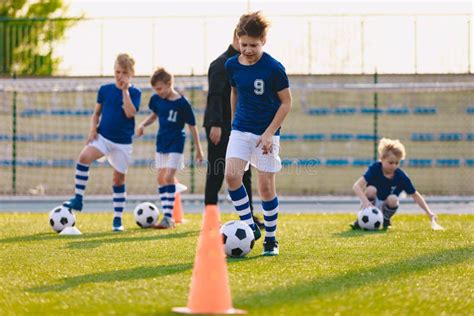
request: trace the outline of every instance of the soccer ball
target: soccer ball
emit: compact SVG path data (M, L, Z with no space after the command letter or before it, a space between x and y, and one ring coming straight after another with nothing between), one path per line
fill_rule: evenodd
M383 223L383 212L374 206L373 206L365 208L358 213L358 223L361 228L368 230L377 230L381 228Z
M66 227L71 227L75 226L76 220L75 216L71 209L61 205L62 206L55 207L49 214L49 223L53 230L59 233Z
M159 210L155 204L148 202L144 202L137 205L134 210L134 217L137 225L142 228L148 228L153 226L157 222L159 215Z
M224 246L225 252L228 257L243 257L251 251L254 246L255 241L253 232L249 225L242 221L230 221L221 226L220 232L223 236Z

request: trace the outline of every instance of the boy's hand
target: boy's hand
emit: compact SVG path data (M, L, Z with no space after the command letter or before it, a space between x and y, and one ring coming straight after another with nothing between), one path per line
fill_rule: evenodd
M201 164L203 161L203 155L204 157L202 150L197 150L196 155L196 160L198 164Z
M91 129L88 136L86 143L87 144L88 144L97 139L98 135L97 130L95 129Z
M135 133L137 138L138 137L139 137L143 135L144 133L144 127L141 125L139 125L136 129Z
M368 208L373 206L373 204L368 200L364 201L362 201L361 206L362 209Z
M270 135L265 133L261 135L256 144L256 148L257 147L261 144L262 144L262 150L264 155L269 154L267 153L272 153L273 139L273 135Z

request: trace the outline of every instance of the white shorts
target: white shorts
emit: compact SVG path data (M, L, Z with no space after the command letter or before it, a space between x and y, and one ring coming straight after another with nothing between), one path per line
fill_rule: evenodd
M377 207L378 209L383 211L384 204L386 200L380 200L377 198L376 197L375 205L376 209ZM397 208L395 209L398 209L399 205L400 204L397 204Z
M180 170L184 168L184 154L180 153L161 153L157 152L155 155L155 167L158 169L167 168Z
M273 136L273 141L272 152L265 155L264 156L261 143L257 148L256 144L260 136L252 133L233 130L231 133L226 154L226 159L231 158L238 158L248 162L260 171L265 172L275 173L281 170L282 166L280 156L279 158L280 144L280 136Z
M105 157L112 167L117 171L123 174L127 174L128 167L131 163L132 160L131 157L133 149L132 144L121 144L115 143L98 134L98 138L94 140L88 145L94 147L104 154Z

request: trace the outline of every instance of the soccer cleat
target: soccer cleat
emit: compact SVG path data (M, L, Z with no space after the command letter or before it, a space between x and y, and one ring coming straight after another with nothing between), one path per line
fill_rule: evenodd
M274 256L279 255L279 250L278 241L274 240L266 240L268 241L264 241L263 245L264 249L262 253L263 256Z
M261 233L259 227L255 224L254 224L256 228L254 229L252 229L254 234L254 239L255 241L261 238Z
M383 224L383 229L386 229L384 230L391 228L392 224L391 226L391 220L389 219L385 219L384 217Z
M63 204L63 206L80 212L81 210L82 212L83 205L82 200L79 199L75 197L75 198L70 199L69 201L65 201Z
M253 220L255 224L259 229L263 229L265 226L263 222L257 217L253 215L252 218L253 216Z
M154 226L153 227L157 229L166 229L175 228L175 222L173 218L171 217L164 216L162 220L161 220L159 224L157 224Z
M122 224L122 219L119 217L114 217L113 221L112 230L112 231L116 232L120 232L124 230L124 228Z
M362 229L359 225L357 219L354 223L349 225L352 229L353 230L358 230Z

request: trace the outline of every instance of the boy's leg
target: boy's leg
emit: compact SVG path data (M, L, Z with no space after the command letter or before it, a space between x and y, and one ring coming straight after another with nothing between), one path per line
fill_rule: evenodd
M276 239L276 234L279 205L275 187L275 173L267 172L258 171L258 187L262 202L263 213L265 229L264 249L262 255L267 256L279 255L278 241Z
M237 158L230 158L226 160L226 170L225 174L229 193L230 196L239 218L250 226L254 233L255 240L258 240L261 236L260 230L256 226L253 220L249 202L249 198L246 190L242 183L242 176L247 162L241 159Z
M125 181L125 174L119 172L114 169L113 192L113 202L114 214L113 223L112 227L113 231L123 231L122 219L122 215L126 204L126 188L124 183Z
M103 156L103 153L96 148L92 146L86 146L82 151L76 164L75 175L75 197L62 204L66 207L70 208L74 210L81 211L83 207L83 198L89 177L89 173L90 165L93 161Z
M162 206L162 210L164 215L160 223L155 226L155 228L162 229L175 228L175 223L172 217L176 191L176 186L174 183L174 177L177 169L168 168L164 168L159 171L161 178L160 182L163 184L160 188L160 198Z
M383 204L382 209L384 219L383 226L384 229L391 227L391 219L398 209L399 205L398 197L397 196L392 194L387 197Z

